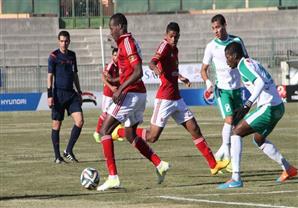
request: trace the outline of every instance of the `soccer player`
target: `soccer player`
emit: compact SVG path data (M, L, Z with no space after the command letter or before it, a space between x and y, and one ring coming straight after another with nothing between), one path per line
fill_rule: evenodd
M93 136L96 142L100 143L100 136L99 132L101 128L103 122L106 117L107 113L106 113L108 108L113 102L112 98L114 91L115 93L120 84L119 79L119 71L117 61L117 54L118 50L117 48L113 48L112 53L112 60L103 71L103 72L101 77L104 84L103 90L102 103L102 114L98 117L98 121L95 132L94 132ZM116 139L120 140L122 139L118 138Z
M180 30L179 25L175 22L171 22L167 25L165 38L159 46L149 65L150 69L159 76L161 83L156 95L153 114L151 120L150 130L139 131L136 133L141 133L142 138L147 141L153 143L158 140L169 118L172 117L176 122L178 124L182 125L191 135L195 145L205 158L211 170L212 175L215 175L220 169L224 168L228 165L229 161L219 161L217 163L207 143L204 138L192 112L188 108L180 95L178 84L178 79L183 82L186 86L190 86L190 83L188 79L179 74L178 57L178 50L177 45L180 35ZM117 133L121 135L120 129Z
M224 125L222 129L222 144L216 153L215 156L217 160L230 160L230 138L232 130L233 114L234 110L242 106L241 86L240 75L238 70L233 70L227 65L224 50L227 44L234 41L241 43L246 57L247 53L244 46L242 40L238 37L227 33L226 27L227 27L226 21L223 15L218 14L211 18L211 24L213 33L215 37L213 40L208 43L205 49L204 56L202 63L201 72L202 79L205 80L207 92L211 93L215 92L215 95L219 109L224 120ZM216 84L215 87L210 80L207 72L209 67L211 63L214 68L216 73ZM226 170L231 172L231 166L229 165Z
M256 145L261 150L270 158L279 164L282 168L283 172L276 182L283 182L297 175L297 169L289 164L287 160L283 157L279 151L267 138L283 115L284 113L284 105L279 95L274 82L270 75L263 66L254 60L245 57L241 44L236 42L231 42L225 49L225 53L227 60L227 64L234 70L240 72L241 78L245 86L251 93L251 95L243 107L239 108L234 115L234 124L236 125L231 136L231 158L233 171L231 180L218 186L219 189L237 188L244 186L240 176L240 166L242 147L242 138L253 133L253 138ZM251 107L256 101L257 108L248 114Z
M51 53L48 59L48 75L47 80L48 100L48 105L52 111L52 140L55 156L54 162L58 164L65 162L60 155L59 142L60 144L60 130L64 116L65 110L67 110L68 115L71 115L74 121L74 125L72 129L67 147L63 152L63 156L71 162L78 162L73 153L73 148L79 137L84 123L83 115L81 106L82 104L81 91L79 79L77 72L78 72L75 52L68 50L70 42L70 34L66 31L61 31L58 35L58 40L59 48ZM73 85L75 85L77 91L75 91Z
M137 136L136 131L138 124L143 121L143 113L145 109L146 101L146 89L142 79L143 74L142 67L141 50L131 33L127 33L127 19L122 13L115 13L110 19L109 25L111 34L113 38L116 42L118 47L118 62L120 78L120 85L117 90L113 94L113 103L108 109L106 118L104 121L100 131L101 136L101 142L106 163L109 174L108 179L101 185L97 187L98 192L113 188L118 188L120 185L120 181L117 172L114 154L114 148L111 134L114 128L121 123L124 123L125 127L125 134L128 141L145 157L153 163L157 170L158 180L159 183L163 182L166 173L169 169L169 163L162 161L158 156L148 145L143 139Z

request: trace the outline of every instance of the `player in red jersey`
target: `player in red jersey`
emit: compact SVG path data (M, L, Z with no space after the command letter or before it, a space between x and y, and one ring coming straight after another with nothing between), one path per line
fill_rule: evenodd
M93 136L96 142L100 143L100 136L99 132L101 128L103 122L106 117L108 108L113 102L112 98L114 91L115 93L120 84L119 79L119 71L117 61L117 54L118 50L117 48L113 48L112 53L112 60L104 69L102 75L102 80L104 84L103 90L102 103L102 114L98 117L98 121L95 132L94 132ZM121 138L117 138L118 140L122 140ZM121 124L120 127L124 127Z
M160 136L166 124L169 117L172 117L177 123L182 125L192 136L193 141L195 145L205 158L206 159L211 170L211 174L215 176L220 169L224 168L228 165L229 161L216 161L213 154L201 132L192 112L188 108L183 99L181 98L178 85L178 79L188 86L190 86L190 83L188 79L179 74L178 65L178 50L177 45L180 35L180 30L179 25L175 22L170 22L167 27L165 38L161 43L158 48L149 65L150 69L154 71L154 73L158 75L161 81L161 84L157 92L154 107L154 111L151 120L150 130L143 130L142 134L138 134L145 140L151 142L156 142ZM117 134L122 135L124 132L119 129Z
M137 43L130 33L127 32L127 21L125 16L120 13L115 13L110 19L109 25L111 34L113 38L116 42L118 47L118 63L120 78L120 85L117 90L113 93L113 103L108 109L106 118L103 123L102 127L100 131L101 136L101 142L106 163L109 174L108 179L101 185L97 187L98 192L113 188L118 188L120 185L120 181L117 172L114 154L114 148L111 134L115 127L121 123L124 123L125 127L125 134L128 141L145 157L153 163L157 170L158 182L161 183L164 179L165 174L169 168L169 164L161 160L148 145L143 139L137 136L136 131L138 124L143 121L143 113L145 109L146 99L146 89L142 79L143 74L142 67L141 51Z

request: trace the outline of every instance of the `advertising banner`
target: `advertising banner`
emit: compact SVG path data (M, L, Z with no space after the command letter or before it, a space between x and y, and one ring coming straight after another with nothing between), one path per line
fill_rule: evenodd
M36 109L41 97L41 93L11 93L7 94L0 94L0 111L32 111L36 110Z
M201 68L201 64L180 64L179 67L179 73L190 80L190 82L194 83L199 82L203 82L200 72ZM147 84L156 84L160 83L160 81L157 75L151 70L150 70L149 66L143 66L143 76L142 80Z

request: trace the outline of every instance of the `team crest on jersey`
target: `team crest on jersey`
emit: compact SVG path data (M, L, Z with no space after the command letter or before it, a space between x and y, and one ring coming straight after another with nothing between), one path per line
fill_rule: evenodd
M136 60L137 59L135 55L132 55L128 57L129 61L132 62Z

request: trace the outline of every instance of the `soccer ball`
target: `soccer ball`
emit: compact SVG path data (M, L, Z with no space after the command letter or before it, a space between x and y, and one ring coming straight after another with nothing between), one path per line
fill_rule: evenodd
M80 181L82 186L87 189L95 189L99 183L100 178L99 175L98 171L96 169L88 167L83 170L81 174Z

